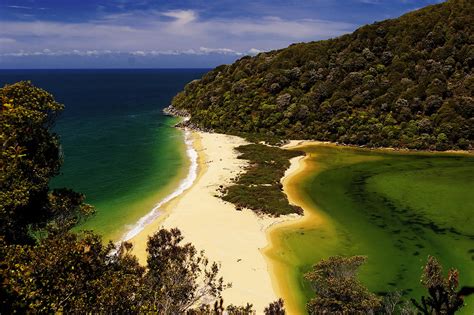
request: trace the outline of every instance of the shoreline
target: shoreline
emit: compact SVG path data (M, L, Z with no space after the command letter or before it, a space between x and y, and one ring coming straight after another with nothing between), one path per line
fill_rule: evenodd
M198 165L197 161L198 155L193 146L193 137L190 131L184 130L183 131L185 150L185 154L188 161L186 176L178 180L174 189L164 195L153 207L150 211L141 217L125 231L116 243L120 243L125 241L129 241L145 229L147 225L158 219L162 214L160 210L165 205L182 194L193 185L196 180L198 173Z
M289 140L280 148L287 149L294 149L300 147L310 146L315 145L323 145L332 146L338 148L342 148L358 150L364 150L372 152L391 153L414 154L423 154L456 155L474 155L474 150L448 150L444 151L430 150L423 150L403 148L391 147L371 147L349 144L345 144L336 142L315 140Z
M243 171L248 162L237 158L238 154L234 147L246 144L245 140L239 137L221 134L192 131L193 146L197 154L197 175L193 185L181 194L161 207L159 215L139 233L131 239L133 246L133 252L142 264L146 264L146 244L148 237L161 228L179 228L184 236L184 242L190 242L199 250L204 250L207 258L221 264L221 274L226 282L231 282L233 286L223 292L224 305L244 305L248 302L252 304L258 314L262 313L264 308L277 299L269 272L269 266L263 250L267 247L267 228L277 223L288 220L288 216L273 218L259 215L248 209L237 211L233 204L223 201L218 195L219 186L231 184L233 178Z
M324 225L326 220L323 215L319 215L312 206L305 202L295 184L301 180L307 173L307 167L306 162L310 155L306 154L305 155L292 158L290 161L290 167L286 170L285 175L281 180L283 187L283 191L287 197L290 204L300 206L303 210L303 215L290 220L286 220L268 227L265 232L267 239L267 245L264 250L264 254L269 267L269 271L272 281L273 288L277 295L284 300L287 314L298 314L305 313L298 306L297 300L301 297L293 290L282 283L291 284L294 280L291 275L286 273L285 263L271 254L279 247L278 244L281 240L278 233L285 229L293 229L298 226L303 226L306 222L310 222L315 226ZM282 148L295 150L308 144L308 141L291 141ZM325 145L329 143L317 142L312 142L313 145L320 144ZM282 282L282 278L287 279Z

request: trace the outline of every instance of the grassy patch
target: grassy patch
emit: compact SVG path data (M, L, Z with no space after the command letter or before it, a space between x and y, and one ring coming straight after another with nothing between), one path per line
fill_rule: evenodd
M302 214L302 209L296 206L290 205L282 189L281 179L290 165L289 159L302 154L302 152L284 150L276 147L272 147L260 144L251 144L242 146L236 148L241 153L238 158L250 161L246 171L235 180L234 184L224 189L223 200L231 202L239 207L245 207L260 212L276 216L293 213L297 213Z

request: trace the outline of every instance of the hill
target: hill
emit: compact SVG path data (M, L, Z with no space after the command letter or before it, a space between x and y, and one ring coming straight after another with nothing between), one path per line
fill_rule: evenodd
M177 110L186 110L191 116L190 124L226 133L245 133L269 137L314 139L374 147L397 147L438 150L457 149L472 149L474 145L474 32L474 0L451 0L444 3L427 7L393 19L362 27L351 34L328 40L306 43L293 44L287 48L244 57L230 65L222 65L189 84L173 99L172 106Z

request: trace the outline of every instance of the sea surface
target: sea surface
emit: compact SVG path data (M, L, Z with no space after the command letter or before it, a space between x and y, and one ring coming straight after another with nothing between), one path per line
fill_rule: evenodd
M133 228L137 221L152 210L156 204L175 190L186 177L189 161L186 153L185 136L183 132L172 127L177 119L162 115L162 109L170 104L172 97L183 88L185 84L202 76L208 70L202 69L177 69L117 70L0 70L0 86L22 80L27 80L53 94L57 101L65 105L65 109L56 124L55 130L60 136L64 158L64 164L61 170L62 174L52 181L51 187L68 187L86 195L86 201L96 207L96 214L80 225L78 229L90 229L101 234L107 239L116 241Z

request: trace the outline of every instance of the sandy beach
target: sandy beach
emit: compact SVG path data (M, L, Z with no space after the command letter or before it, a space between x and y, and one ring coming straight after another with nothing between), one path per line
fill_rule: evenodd
M287 285L292 283L294 279L291 275L286 272L285 263L272 255L272 252L280 246L281 238L279 234L282 230L305 226L306 222L310 222L315 227L324 224L325 220L324 216L320 216L314 211L307 211L313 208L312 205L307 204L298 188L297 184L301 179L301 177L306 175L308 171L315 171L309 168L306 162L308 155L295 157L290 160L290 167L286 170L285 175L281 180L283 186L283 190L291 204L299 206L304 210L303 216L297 216L269 226L266 231L267 241L267 246L264 251L273 285L275 293L284 300L287 314L300 314L304 313L298 306L298 301L301 297L292 287ZM300 140L293 140L282 147L286 149L295 149L308 145L325 144L324 142Z
M273 218L257 216L253 211L246 209L237 212L233 204L225 202L217 196L219 185L229 185L232 179L240 173L247 164L245 160L237 159L237 153L234 148L246 143L243 139L238 137L213 133L193 132L193 145L198 154L198 176L192 187L160 208L161 215L130 241L134 244L134 252L142 263L146 263L146 245L147 237L157 231L160 227L169 228L177 227L181 230L187 242L192 242L198 250L204 250L208 259L221 263L221 274L226 282L232 282L232 288L225 290L223 296L225 304L244 305L248 302L253 305L258 314L262 313L264 308L271 302L277 299L274 288L269 272L268 262L263 255L263 250L267 244L266 230L270 225L290 219L287 217Z

